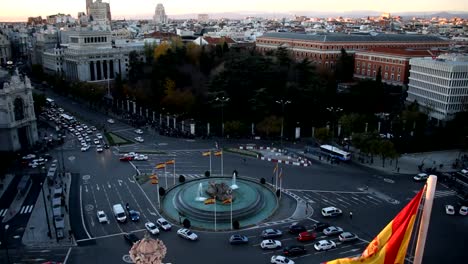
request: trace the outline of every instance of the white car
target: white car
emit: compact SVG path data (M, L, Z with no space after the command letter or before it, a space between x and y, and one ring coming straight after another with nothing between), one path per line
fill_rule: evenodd
M461 206L459 210L459 214L465 216L468 214L468 207L466 206Z
M88 145L83 146L81 147L81 151L84 152L88 150L89 150L90 146Z
M156 235L154 234L159 234L159 230L157 226L153 223L151 222L147 222L146 224L145 222L145 227L151 234Z
M97 145L96 148L96 150L98 153L103 152L103 147L101 145Z
M295 262L288 258L284 256L275 256L275 255L271 257L271 263L276 264L294 264Z
M135 140L136 141L141 143L144 142L144 139L141 137L136 137L134 138Z
M198 236L194 233L188 229L182 228L177 231L177 235L178 235L183 238L194 241L198 239Z
M97 211L97 216L99 223L109 223L109 220L107 216L104 211Z
M446 214L450 215L454 215L455 213L454 207L451 205L445 205L445 208Z
M282 245L280 241L276 240L271 240L272 239L268 240L263 240L260 245L262 249L276 249L282 247Z
M140 154L138 154L134 156L133 159L139 161L143 161L148 160L148 156L146 155Z
M321 212L324 217L331 217L338 216L342 214L342 210L339 209L335 207L325 207L327 208L322 208Z
M331 249L336 248L336 244L332 241L328 240L321 240L314 244L314 248L318 251L328 250Z
M107 122L111 124L114 124L116 122L112 119L108 119Z
M100 141L98 139L94 139L93 143L94 141L94 145L95 143L96 145L100 144Z
M25 160L34 159L36 158L36 155L32 154L29 154L21 158Z
M329 226L331 227L328 227L323 230L323 234L324 234L328 236L336 235L342 233L343 231L343 229L339 227L333 226Z
M102 139L103 138L102 134L98 133L97 132L96 136L98 139Z
M92 131L96 131L97 130L96 127L92 126L93 127L90 127Z
M137 129L133 131L137 134L143 134L143 131L141 129Z
M428 174L424 173L420 173L415 176L413 178L414 181L424 181L428 179Z
M164 230L167 231L171 230L172 227L171 224L168 223L166 219L162 218L158 218L160 219L157 219L157 223L159 227L160 227Z

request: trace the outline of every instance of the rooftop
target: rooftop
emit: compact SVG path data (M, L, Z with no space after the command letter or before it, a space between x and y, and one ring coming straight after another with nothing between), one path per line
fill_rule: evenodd
M423 57L432 56L438 52L436 51L432 51L425 49L414 49L392 48L383 48L378 47L380 48L375 48L367 50L365 50L357 52L358 54L361 53L367 53L391 55L406 57Z

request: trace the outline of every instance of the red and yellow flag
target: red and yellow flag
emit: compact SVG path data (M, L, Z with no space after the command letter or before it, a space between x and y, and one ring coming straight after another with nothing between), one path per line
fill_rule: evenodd
M278 164L277 162L274 168L273 173L273 174L277 172L276 171L278 170Z
M175 160L173 159L174 160L169 160L164 163L167 165L171 165L175 164Z
M326 262L326 264L363 264L403 264L404 262L408 246L416 217L425 188L423 188L398 214L369 244L360 257L352 258L344 258Z
M224 153L222 151L218 151L213 154L216 156L220 156Z
M279 174L279 178L282 178L283 174L282 168L281 167Z
M206 151L208 152L204 152L203 151L202 156L210 156L211 155L211 151Z
M160 169L165 168L166 164L164 163L160 163L155 166L156 169Z

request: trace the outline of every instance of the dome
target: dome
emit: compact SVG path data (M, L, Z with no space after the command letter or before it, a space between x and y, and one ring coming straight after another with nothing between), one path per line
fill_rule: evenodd
M131 258L134 263L139 264L158 264L162 263L162 260L165 256L167 251L166 247L162 241L158 239L153 239L146 233L144 238L133 245L129 252Z

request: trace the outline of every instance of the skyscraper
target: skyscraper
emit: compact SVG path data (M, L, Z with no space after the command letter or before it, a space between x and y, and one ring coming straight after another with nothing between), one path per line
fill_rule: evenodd
M167 23L167 16L165 12L164 6L160 3L158 3L155 10L155 14L153 18L154 23L157 24L163 24Z
M109 22L110 24L111 19L110 4L108 3L102 2L102 0L96 0L94 3L93 0L86 0L86 9L88 17L93 21L100 22L100 23L105 22Z

